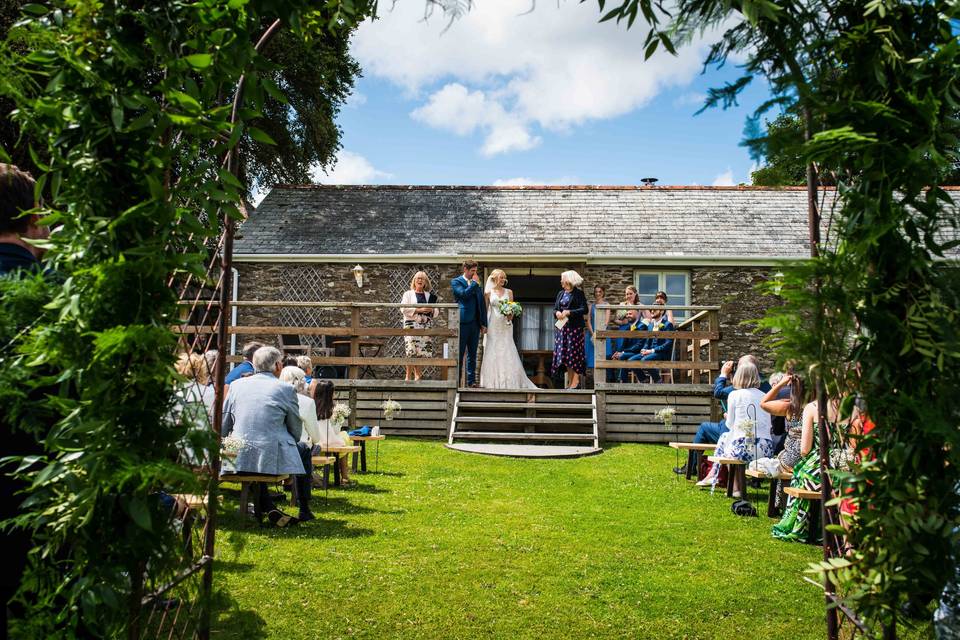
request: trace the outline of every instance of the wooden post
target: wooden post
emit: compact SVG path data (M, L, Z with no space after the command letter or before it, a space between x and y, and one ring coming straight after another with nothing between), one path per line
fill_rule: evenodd
M460 372L459 351L460 334L459 321L459 308L453 308L448 311L448 328L454 332L454 336L447 339L448 348L450 352L449 358L457 361L455 365L447 369L446 374L446 381L454 380L459 387Z
M351 304L351 325L350 348L350 358L356 358L360 357L359 341L360 319L360 309ZM348 368L348 379L356 379L359 377L358 372L359 367L352 363Z

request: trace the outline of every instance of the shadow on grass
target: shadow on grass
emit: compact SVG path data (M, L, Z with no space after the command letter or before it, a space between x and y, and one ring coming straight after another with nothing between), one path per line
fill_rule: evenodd
M244 544L248 543L254 537L271 539L292 537L329 538L347 539L370 536L374 534L373 530L365 528L351 528L345 520L327 518L324 513L319 513L316 520L282 528L275 527L266 523L260 525L252 518L242 520L237 512L222 515L219 521L218 530L235 538L242 535L245 539ZM236 572L244 572L253 566L233 562ZM229 567L223 570L229 572ZM234 539L233 545L238 544Z
M400 477L405 477L407 474L403 472L395 471L381 471L369 470L364 473L357 472L351 477L358 478L356 477L362 478L368 476Z
M230 561L218 560L216 563L215 571L227 573L245 573L255 568L256 565L252 563L247 563Z
M232 638L243 638L247 640L258 640L267 638L267 623L256 611L240 609L237 602L225 592L218 589L214 596L213 603L214 618L213 625L213 636Z
M388 515L398 515L403 513L403 511L397 510L386 511L359 505L349 502L347 498L338 496L334 497L325 498L314 495L311 502L311 506L322 513L332 512L339 514L365 514L376 513Z

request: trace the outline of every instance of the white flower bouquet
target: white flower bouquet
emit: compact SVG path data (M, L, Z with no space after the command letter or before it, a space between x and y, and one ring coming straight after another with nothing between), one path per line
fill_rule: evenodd
M348 405L341 403L336 403L333 408L333 411L331 416L331 420L334 425L338 427L342 425L349 417L351 413L350 407Z
M739 432L742 433L744 438L751 439L755 438L756 426L756 421L750 418L746 418L738 421L734 428Z
M381 406L385 420L392 420L402 411L402 407L400 403L392 399L386 399Z
M501 300L499 303L499 310L502 315L514 318L519 317L522 313L523 309L519 303L506 300ZM508 324L512 324L511 323L508 319Z
M227 458L235 458L247 445L246 441L241 438L233 436L228 436L221 439L221 456Z
M654 414L654 417L660 420L664 424L667 429L671 429L673 424L673 420L676 414L675 408L667 406L661 409Z

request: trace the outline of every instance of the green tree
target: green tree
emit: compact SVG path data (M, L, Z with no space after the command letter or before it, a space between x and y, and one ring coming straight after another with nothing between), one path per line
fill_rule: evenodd
M309 37L284 30L269 43L262 56L275 66L266 70L279 92L263 95L262 115L250 123L266 133L272 144L244 134L240 142L238 175L250 193L256 186L278 183L307 183L311 181L310 168L317 165L330 166L340 146L341 131L336 122L337 115L349 96L360 73L359 65L349 52L349 39L356 27L335 30L316 30ZM15 165L37 174L38 169L20 137L21 133L16 119L5 117L15 108L11 99L0 97L0 148L5 148ZM24 0L0 0L0 41L4 40L9 27L21 17L21 7L29 3ZM30 46L28 41L20 40L16 49L26 54ZM145 70L147 77L156 76L158 70Z
M15 474L30 485L20 516L3 524L29 530L35 542L17 600L21 609L11 628L18 638L121 637L137 617L144 580L175 575L185 561L159 492L195 492L199 481L176 457L185 441L216 448L208 439L192 440L187 424L172 420L175 338L169 327L179 318L171 280L189 275L213 287L220 274L205 278L204 268L224 225L239 219L244 186L229 170L244 135L270 145L268 134L250 124L263 118L266 95L281 101L283 93L273 79L278 67L253 48L266 25L278 20L304 41L328 32L339 42L373 7L365 2L286 0L51 0L22 6L26 18L11 30L0 51L0 95L13 103L15 125L35 158L39 191L46 193L45 222L61 227L49 242L48 263L57 276L2 280L0 302L0 416L13 429L33 435L43 452L14 462ZM234 121L230 101L242 76L248 81Z
M824 394L843 398L847 414L857 394L879 427L860 442L871 454L847 473L830 474L860 507L851 535L857 547L851 555L816 568L839 582L839 591L878 635L883 626L895 623L905 601L922 608L936 598L954 566L960 471L960 435L956 395L960 388L960 322L954 260L944 259L960 245L954 234L959 224L956 202L939 186L955 161L960 129L956 109L960 74L959 5L949 0L898 2L891 0L812 0L798 3L775 0L678 0L667 14L655 0L624 0L605 12L604 19L624 20L630 27L639 16L648 26L645 39L647 55L716 28L721 34L708 53L706 64L722 64L733 54L746 57L741 78L710 91L709 104L728 106L756 76L767 80L774 96L759 112L775 107L802 115L805 143L792 149L807 162L811 201L830 225L826 236L815 235L811 260L785 268L785 276L772 284L786 305L771 312L763 324L774 329L781 356L800 357ZM819 166L832 167L839 188L817 191Z
M752 141L753 147L762 149L763 165L751 173L751 184L758 186L801 186L806 184L806 162L802 152L803 128L800 118L789 114L781 114L772 121L767 121L765 137Z

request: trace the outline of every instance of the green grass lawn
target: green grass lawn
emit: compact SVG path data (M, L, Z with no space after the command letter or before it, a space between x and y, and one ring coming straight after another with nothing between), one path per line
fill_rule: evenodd
M775 541L770 535L771 519L735 517L721 491L712 496L671 473L676 453L665 446L625 445L611 447L599 456L570 460L529 460L496 458L449 451L436 441L389 439L380 444L379 473L357 475L359 487L314 492L313 506L319 520L289 530L242 528L235 513L237 492L228 490L219 535L215 582L224 597L215 624L216 637L302 639L349 637L380 638L728 638L793 640L824 637L822 591L801 579L804 568L821 555L819 547ZM759 508L765 514L765 491Z

